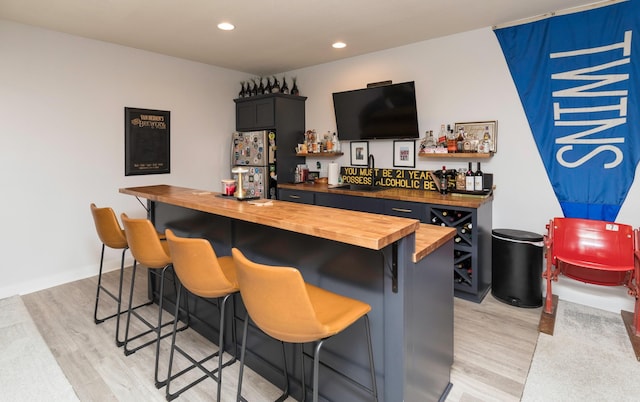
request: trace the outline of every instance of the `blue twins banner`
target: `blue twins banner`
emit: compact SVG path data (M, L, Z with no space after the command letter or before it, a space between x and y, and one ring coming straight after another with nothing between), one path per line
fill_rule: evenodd
M572 217L615 221L632 183L640 154L640 112L638 94L640 90L640 0L631 0L576 13L556 16L534 22L495 30L520 98L536 143L557 198L566 217Z

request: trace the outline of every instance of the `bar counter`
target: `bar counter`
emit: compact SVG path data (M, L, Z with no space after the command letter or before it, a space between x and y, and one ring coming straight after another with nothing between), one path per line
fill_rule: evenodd
M250 259L260 263L298 267L306 281L331 291L361 300L371 305L370 318L379 395L383 401L431 401L444 400L451 386L449 382L453 353L453 237L456 229L420 224L417 220L273 200L260 200L255 204L212 192L165 185L119 189L121 193L147 199L149 217L160 232L170 227L178 236L203 237L210 241L218 255L229 255L232 247L237 247ZM368 386L368 361L363 326L357 323L343 333L326 341L321 361ZM282 361L279 344L252 326L248 346L247 364L268 380L280 386ZM342 379L331 370L321 368L319 391L322 399L349 401L369 401L369 395ZM208 303L191 297L192 327L210 339L217 340L217 334L207 326L218 320L217 311ZM293 397L301 399L299 349L287 345L287 366L292 378L291 388ZM234 320L242 321L245 309L238 296L234 308ZM307 361L305 377L308 385L311 380L311 361ZM305 345L304 354L313 356L312 345Z

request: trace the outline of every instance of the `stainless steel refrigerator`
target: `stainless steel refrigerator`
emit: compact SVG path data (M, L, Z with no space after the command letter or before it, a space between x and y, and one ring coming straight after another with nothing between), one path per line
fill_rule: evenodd
M242 132L234 132L232 138L231 146L232 150L231 160L232 168L241 166L247 168L248 172L243 174L243 186L248 197L257 197L275 199L277 195L276 154L276 136L275 131L269 130L264 131ZM233 174L233 178L237 180L237 174Z

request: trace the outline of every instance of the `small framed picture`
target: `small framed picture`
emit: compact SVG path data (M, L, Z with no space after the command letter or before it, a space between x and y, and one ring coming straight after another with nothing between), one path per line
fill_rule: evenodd
M350 141L350 164L353 166L367 166L368 164L369 146L368 141Z
M463 152L493 153L497 152L497 121L484 121L480 122L475 122L455 123L455 135L457 136L461 129L462 130L464 139Z
M415 168L415 140L394 140L393 147L393 167L404 167Z

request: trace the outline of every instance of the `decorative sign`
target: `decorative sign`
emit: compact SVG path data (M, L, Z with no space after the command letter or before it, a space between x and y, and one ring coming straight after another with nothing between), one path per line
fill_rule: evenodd
M125 107L125 176L136 175L170 173L170 111L165 111L131 108Z
M534 138L548 175L565 217L583 218L614 221L631 187L640 157L639 91L640 87L640 0L629 0L567 15L558 15L538 21L495 30L525 111Z
M430 171L399 169L384 169L374 168L375 185L379 186L388 187L432 191L438 191L437 187L431 176ZM344 183L349 184L372 185L371 180L371 168L361 167L341 167L341 174Z

